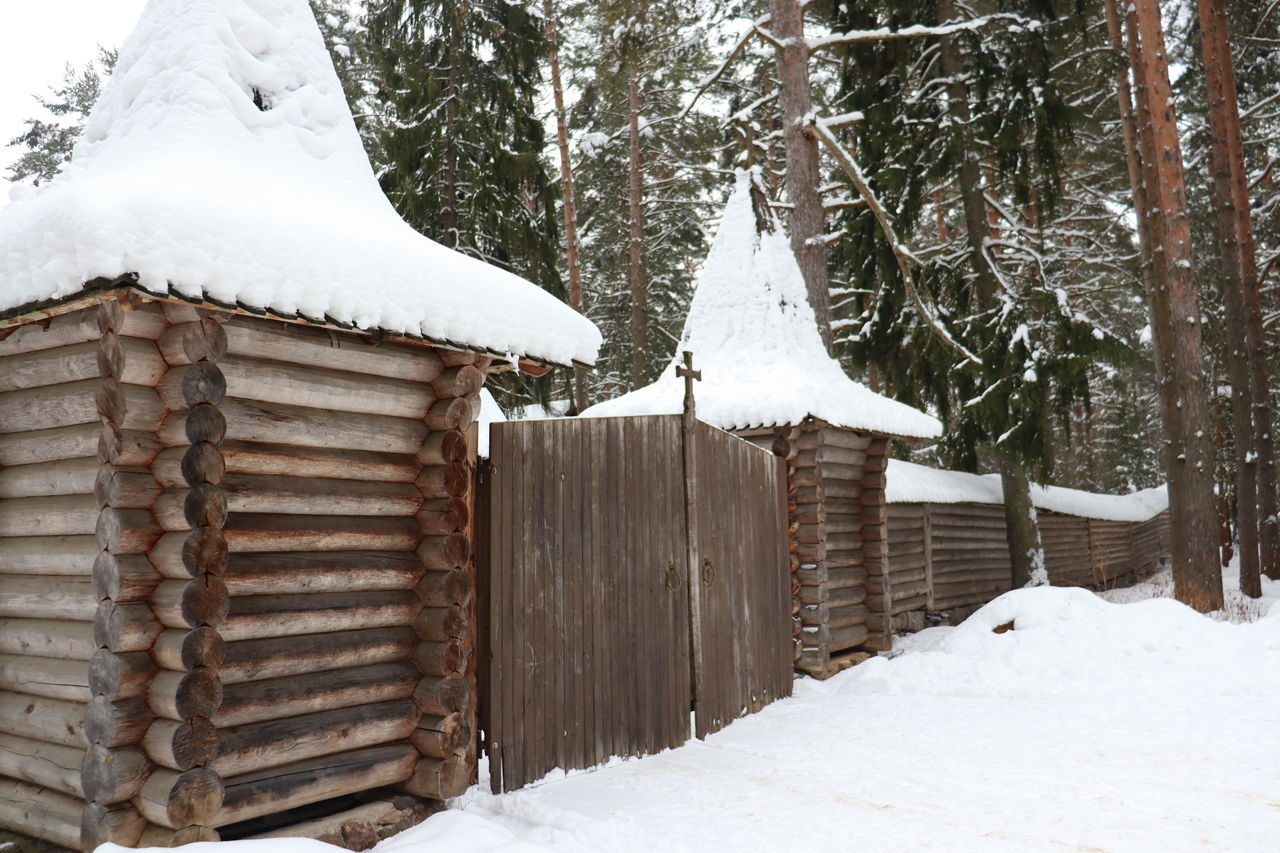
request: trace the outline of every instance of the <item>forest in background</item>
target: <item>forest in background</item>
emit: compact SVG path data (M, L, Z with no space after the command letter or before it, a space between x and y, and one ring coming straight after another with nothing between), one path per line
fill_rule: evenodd
M1179 563L1218 562L1220 543L1240 543L1243 582L1280 564L1273 445L1275 296L1280 270L1280 0L1180 0L1160 8L1154 0L1019 0L864 2L773 0L473 0L311 0L375 170L400 215L430 238L521 274L576 306L600 326L606 342L595 371L557 372L543 380L500 377L495 390L506 408L556 399L573 411L651 382L672 357L690 293L736 167L755 167L789 229L822 330L847 371L877 391L935 412L948 429L935 447L898 449L897 455L944 467L999 472L1014 505L1032 480L1113 493L1170 482L1176 529L1187 531ZM40 98L42 110L19 139L14 179L48 180L65 160L115 56L107 50ZM1022 554L1038 551L1038 531L1010 526Z

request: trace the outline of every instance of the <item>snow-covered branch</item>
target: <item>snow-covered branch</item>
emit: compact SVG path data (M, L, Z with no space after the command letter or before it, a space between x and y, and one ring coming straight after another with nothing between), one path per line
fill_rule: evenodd
M941 37L968 31L974 31L996 23L1008 23L1028 28L1036 26L1035 22L1015 14L1001 13L960 21L956 21L934 26L915 25L896 30L881 28L862 30L851 30L807 39L806 43L812 53L837 46L900 39L914 39L930 37Z

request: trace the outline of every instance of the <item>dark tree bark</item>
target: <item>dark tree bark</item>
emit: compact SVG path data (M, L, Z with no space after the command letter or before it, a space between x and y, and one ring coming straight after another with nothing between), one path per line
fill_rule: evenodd
M1203 361L1201 318L1194 279L1182 157L1171 99L1166 54L1157 0L1137 0L1126 9L1127 47L1136 85L1138 157L1145 186L1143 216L1150 241L1148 301L1154 338L1164 434L1163 453L1170 498L1170 520L1173 531L1171 554L1176 598L1204 613L1223 607L1223 592L1215 538L1212 433Z
M557 127L557 144L560 161L565 246L570 304L578 313L583 313L583 299L575 192L560 62L556 10L552 0L543 0L543 9L546 20L548 53ZM575 411L580 412L588 407L585 368L575 367L573 391Z
M832 344L828 267L828 251L825 241L825 213L821 196L820 143L808 126L813 109L808 62L810 51L804 39L804 6L796 0L770 0L770 29L782 47L776 50L776 57L786 165L786 190L791 209L789 224L791 245L805 280L808 294L825 345L830 351Z
M1220 0L1198 0L1208 100L1208 115L1211 143L1211 173L1217 236L1222 268L1222 289L1229 327L1225 338L1230 382L1233 440L1235 452L1236 526L1239 543L1240 584L1242 592L1253 597L1260 597L1258 454L1255 419L1253 365L1250 356L1249 327L1241 227L1251 230L1247 197L1237 198L1237 174L1243 187L1243 158L1225 3ZM1235 208L1239 202L1243 208L1243 223ZM1256 291L1256 269L1253 284Z

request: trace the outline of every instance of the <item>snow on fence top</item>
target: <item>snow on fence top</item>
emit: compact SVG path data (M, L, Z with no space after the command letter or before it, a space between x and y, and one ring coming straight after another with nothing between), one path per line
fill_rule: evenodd
M0 314L74 297L88 281L133 275L142 289L297 317L559 363L594 362L602 338L594 325L530 282L426 239L401 220L378 186L307 0L151 0L145 8L63 174L0 212Z
M606 416L677 413L682 410L683 382L675 373L683 351L692 351L703 380L695 385L698 418L726 430L798 424L810 415L837 426L899 436L925 438L939 435L942 427L936 419L909 406L881 396L849 378L823 347L802 275L784 233L775 221L771 231L759 233L750 195L750 175L741 171L704 266L700 273L676 355L656 383L590 408L583 415Z
M979 475L955 471L935 469L904 461L893 459L888 462L885 500L889 503L963 503L1003 504L1003 493L999 476L995 474ZM1101 494L1068 488L1031 484L1032 502L1039 509L1075 516L1109 521L1138 522L1149 520L1168 508L1167 487L1160 486L1126 495Z

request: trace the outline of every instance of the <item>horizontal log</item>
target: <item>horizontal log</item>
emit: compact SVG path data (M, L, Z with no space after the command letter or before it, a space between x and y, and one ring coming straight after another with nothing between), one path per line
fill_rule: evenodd
M248 640L228 644L219 674L228 687L224 692L224 709L227 705L226 692L231 684L356 667L367 667L407 659L419 643L411 628L403 626L314 635Z
M82 535L95 533L101 507L93 495L89 494L26 498L0 501L0 537L20 537Z
M98 648L98 643L93 638L93 622L73 622L61 620L31 619L0 619L0 653L26 655L88 661Z
M224 788L222 779L209 768L197 768L180 772L158 767L143 786L134 802L148 821L177 830L192 824L209 825L224 803Z
M98 325L97 312L93 307L60 315L49 319L20 326L0 342L0 357L5 359L31 352L62 347L97 340L101 333Z
M157 342L159 350L168 364L175 366L187 365L201 360L216 362L226 355L228 340L224 325L211 317L175 324L166 329Z
M227 780L225 801L222 810L209 822L216 826L222 826L347 794L401 782L409 778L418 760L418 753L408 742L355 749L345 753L314 758L277 768Z
M104 804L120 803L130 799L137 794L152 772L153 765L141 748L133 746L111 749L94 744L85 755L82 767L83 788L87 799Z
M92 580L94 597L99 600L109 598L117 602L146 601L163 578L144 555L117 555L102 550L95 561Z
M62 495L88 495L94 493L94 486L102 465L95 455L78 458L0 468L0 499L43 497Z
M422 755L434 758L448 758L466 749L472 742L474 735L473 729L468 719L464 714L457 712L442 716L430 715L422 717L417 727L409 736L410 741Z
M362 480L390 483L412 483L417 476L421 466L411 455L371 451L328 449L236 441L232 440L218 446L222 462L221 467L227 473ZM191 482L184 474L183 459L188 450L183 447L171 447L160 453L155 462L155 476L165 486L171 488L183 487Z
M354 480L227 474L220 485L230 511L240 513L369 516L413 516L419 511L423 497L411 483L384 483Z
M228 642L261 638L338 632L366 628L391 627L411 624L421 605L412 591L377 591L354 593L324 593L304 595L279 595L245 596L232 599L229 616L219 626L219 632ZM172 612L163 612L160 617L173 627Z
M462 674L452 674L444 677L433 677L429 676L421 678L414 690L413 699L422 713L431 715L444 716L470 708L472 694L469 681Z
M163 490L150 470L143 468L128 468L116 466L99 466L92 493L101 505L122 508L143 509L150 508Z
M469 605L472 598L473 582L469 573L461 568L445 572L431 571L424 573L416 589L420 601L425 605L433 607L447 607L451 605Z
M0 574L76 576L88 576L92 575L95 559L100 551L95 538L91 535L51 537L43 536L0 539Z
M160 668L176 671L188 671L200 667L220 667L225 658L225 643L220 634L213 628L203 626L190 630L179 628L164 630L155 640L151 653Z
M470 398L478 394L484 383L484 373L478 367L468 364L445 369L436 379L431 382L431 386L437 398Z
M189 826L176 830L153 824L149 824L134 846L139 848L162 847L179 847L189 844L201 842L221 841L218 831L212 827L202 826Z
M404 418L422 419L438 397L429 384L393 379L341 370L268 361L256 358L229 355L217 364L226 381L226 394L240 400L304 407L334 412L350 412Z
M218 733L212 722L202 717L180 720L158 717L153 720L143 737L141 745L150 760L160 766L179 771L189 770L199 766L207 766L216 758L218 747Z
M109 748L136 744L140 742L153 717L145 699L137 698L114 702L97 695L87 704L85 712L84 735L89 744L96 744Z
M18 466L33 465L97 455L102 426L95 417L91 422L62 427L4 434L0 436L0 466Z
M0 690L0 732L58 745L81 748L85 748L89 742L85 738L85 720L87 705L83 703L44 697L36 697Z
M406 699L412 696L420 677L414 666L404 661L400 661L226 685L223 690L222 703L211 719L220 729L235 726L381 702Z
M93 638L96 645L107 648L114 652L144 651L150 647L163 628L148 605L142 602L117 604L110 601L104 601L99 604L93 625Z
M476 415L469 399L461 397L455 397L440 400L433 404L426 416L425 422L427 427L432 430L465 430L474 422Z
M89 578L58 576L0 575L0 617L86 621L91 620L96 616L98 600L93 591L93 581Z
M455 756L446 759L424 758L416 763L412 777L399 787L416 796L441 801L459 796L472 784L475 773L473 763L464 756Z
M95 380L94 402L96 410L106 422L118 429L145 432L154 432L162 422L168 409L154 388L123 383L113 379ZM58 426L66 424L48 424L48 426Z
M26 737L0 732L0 776L23 781L81 799L85 798L81 776L81 766L85 758L85 747L53 744Z
M97 516L97 523L94 531L99 547L115 554L147 554L164 531L151 511L142 509L120 509L108 507L101 509Z
M865 644L871 635L865 622L836 629L830 631L828 646L833 653Z
M4 359L0 373L0 393L30 389L95 378L105 375L100 366L101 342L87 341L82 343L36 351ZM142 339L114 336L112 347L115 351L109 354L107 366L120 369L115 375L123 381L139 385L154 386L164 374L166 366L154 342Z
M419 637L425 640L442 641L464 636L470 627L470 620L467 610L455 605L442 607L423 607L413 621L413 626Z
M230 777L318 757L405 739L412 734L421 714L411 700L401 700L362 705L219 729L217 755L211 767L221 776Z
M118 654L106 649L99 649L90 661L87 670L87 682L90 692L113 701L137 697L145 694L157 668L150 655L144 651L127 652Z
M231 552L325 551L414 551L421 536L416 521L411 518L364 517L357 519L341 516L235 514L229 518L223 530Z
M416 553L423 566L429 571L447 572L467 565L472 555L470 542L466 534L459 531L455 531L445 536L426 536L418 548Z
M280 444L315 448L378 451L394 454L414 454L419 450L428 432L427 424L420 420L369 414L339 413L317 409L228 398L207 416L225 423L224 430L201 424L198 430L187 426L188 418L196 418L196 411L170 413L159 429L158 435L167 445L180 445L203 439L217 443L225 439L243 442Z
M355 334L245 318L234 318L224 325L230 354L309 366L321 367L428 384L440 375L444 366L436 350L429 347L395 343L378 343Z
M471 650L468 644L461 639L456 638L441 642L423 641L415 647L412 654L412 660L422 674L428 676L442 677L466 671L471 655Z
M199 667L189 672L180 672L161 670L155 675L147 695L148 706L155 716L177 721L187 720L196 717L212 719L223 700L224 688L216 670L210 667Z
M113 804L91 803L85 807L81 821L81 849L92 850L101 844L112 843L124 846L137 846L148 825L147 821L132 803L122 802Z
M162 446L159 440L152 431L123 430L113 426L104 426L99 432L97 455L101 461L115 465L145 468L150 466L160 451Z
M91 697L86 665L83 661L67 660L36 656L0 654L0 689L31 695L87 703Z
M352 592L413 589L424 571L415 555L407 552L337 551L271 554L246 553L230 555L223 579L231 596ZM188 574L180 567L183 578Z
M837 427L826 427L821 431L820 438L822 446L838 447L851 450L866 451L872 448L872 439L871 435Z
M72 849L79 849L81 841L81 813L84 807L83 801L44 787L9 779L0 779L0 827L10 828Z
M417 461L423 466L446 465L465 462L468 456L468 447L465 435L457 430L431 432L417 454Z

